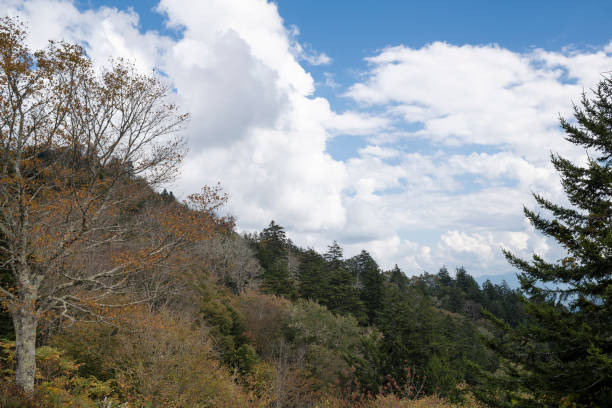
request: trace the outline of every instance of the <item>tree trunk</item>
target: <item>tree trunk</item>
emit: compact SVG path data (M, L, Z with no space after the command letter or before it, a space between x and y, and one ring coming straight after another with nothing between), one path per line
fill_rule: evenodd
M16 354L17 362L15 383L28 394L32 393L34 389L35 370L36 366L35 353L35 345L37 326L37 321L34 307L36 295L28 293L21 299L25 300L19 308L12 313L16 339Z

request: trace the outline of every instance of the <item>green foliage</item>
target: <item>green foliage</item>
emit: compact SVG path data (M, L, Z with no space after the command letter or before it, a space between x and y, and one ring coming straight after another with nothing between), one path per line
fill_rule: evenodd
M379 312L382 310L383 304L384 278L377 264L367 251L362 250L360 254L346 261L347 267L356 280L360 299L364 307L366 318L364 323L372 325L377 323Z
M463 380L463 369L460 357L462 353L461 347L462 343L452 342L450 336L458 324L452 319L435 310L427 298L414 289L407 292L400 292L395 288L389 287L384 300L385 308L378 326L383 334L380 347L384 357L383 372L400 382L406 367L413 367L422 375L426 375L425 389L426 393L439 392L445 395L453 395L457 384Z
M547 261L536 254L530 262L506 252L508 261L522 272L519 276L522 288L526 295L525 309L532 319L530 323L511 328L502 321L492 319L505 334L502 338L490 338L490 346L506 360L504 376L500 378L489 378L480 396L492 404L503 406L517 405L535 407L558 406L590 407L608 405L612 398L612 198L612 169L610 165L612 153L612 78L608 74L599 84L590 99L584 94L580 105L574 107L575 121L560 120L568 141L592 151L585 166L579 166L557 155L552 155L552 163L560 174L563 187L572 207L564 207L553 203L542 196L534 194L537 203L553 217L548 218L528 209L524 210L526 216L537 230L558 242L566 252L566 256L554 262Z
M407 291L410 286L410 281L406 275L401 271L397 263L391 271L387 273L388 276L388 280L390 284L395 286L400 292Z
M244 320L236 304L236 299L228 289L220 287L211 282L201 284L199 290L201 304L200 311L203 320L210 331L214 346L219 353L223 362L230 367L235 368L242 375L248 375L258 359L254 349L249 343L249 339L246 335Z
M252 373L255 366L259 361L259 358L253 346L249 344L242 344L234 351L233 356L232 365L237 368L240 375L245 376Z
M111 378L106 382L111 388L114 401L128 402L130 407L144 408L155 407L250 407L259 397L251 396L247 390L236 383L229 370L216 359L206 330L194 326L183 318L168 311L153 312L144 308L136 308L127 312L119 329L109 334L115 339L109 343L105 337L109 335L103 326L79 323L53 341L57 344L70 344L74 338L81 338L92 346L86 349L77 348L84 361L96 361L97 357L89 354L105 349L101 374L111 373ZM245 366L255 367L256 362L252 348L242 346L237 353Z
M510 289L505 281L500 285L495 285L487 280L482 284L482 303L483 307L494 315L502 319L513 327L515 327L522 323L526 323L528 318L523 305L522 297L518 292L520 291Z
M270 224L253 243L256 254L264 270L262 279L263 287L267 292L292 299L296 297L297 291L295 283L290 274L289 259L290 242L286 238L284 228L273 221Z
M455 278L451 277L446 267L442 267L437 275L425 273L412 279L410 286L417 289L424 295L432 300L437 307L455 313L463 315L474 321L480 322L482 308L486 309L496 316L504 319L513 326L526 321L527 316L523 309L519 291L510 289L505 281L500 285L495 285L487 280L480 289L477 283L467 272L463 267L457 269Z
M327 310L310 302L299 301L293 306L268 306L249 304L244 313L251 315L250 309L266 310L291 323L281 327L271 322L267 322L266 339L277 339L272 341L256 340L258 353L269 361L275 358L274 350L278 350L280 338L294 361L298 361L296 354L306 356L300 365L309 371L309 375L326 383L340 372L342 387L375 395L391 378L401 385L406 367L412 367L424 378L424 390L428 393L436 392L454 398L461 398L456 386L464 382L473 383L476 379L472 368L474 363L492 372L498 368L498 359L485 348L478 333L491 331L491 327L480 320L480 309L489 305L498 305L496 313L506 313L505 305L518 301L518 295L506 287L490 286L487 294L463 268L458 268L454 279L444 267L437 276L426 274L410 279L396 266L390 271L382 272L372 257L366 251L343 261L341 248L335 241L322 256L312 249L304 250L292 247L299 259L297 278L299 296L326 306ZM355 318L362 327L367 326L366 333L360 335L337 332L333 337L336 344L348 334L357 340L350 346L331 348L315 335L308 339L307 333L327 332L332 325L330 312ZM279 241L287 242L283 228L272 223L254 242L261 247L262 237L272 242ZM251 333L259 333L262 312L246 326L257 328ZM515 321L521 321L524 313L513 310ZM266 248L260 249L263 258L271 254ZM276 262L273 256L265 259L269 266ZM313 364L311 355L322 356ZM277 251L276 256L285 257L285 252ZM306 330L314 326L317 330Z
M386 356L382 341L383 337L382 333L373 327L366 334L360 338L358 352L353 352L347 351L345 358L351 368L343 373L341 390L345 393L350 395L354 393L375 395L383 384L386 376L385 367Z
M289 310L283 332L288 342L294 347L304 351L305 365L310 374L324 383L330 385L334 383L340 373L349 368L344 358L347 353L353 353L358 351L358 345L363 329L359 327L356 319L351 316L335 315L322 306L310 301L298 300Z
M58 407L72 406L86 408L98 407L100 402L113 394L110 381L101 381L93 376L83 376L79 375L80 364L66 356L66 352L50 346L43 346L36 349L37 370L36 375L36 392L33 398L39 406ZM2 406L21 406L30 398L20 394L6 385L12 381L16 360L15 355L14 342L1 341L0 346L0 362L2 370L0 381L7 389Z
M325 269L328 282L327 290L321 302L334 312L346 315L350 314L362 322L366 319L364 308L357 285L357 279L354 273L348 269L347 261L343 261L343 252L341 247L334 241L332 245L328 247L328 252L323 256L327 262Z
M301 259L298 269L298 277L299 283L298 292L300 297L304 299L308 299L319 302L324 302L330 285L328 277L326 273L326 264L325 259L313 249L309 249L302 254Z

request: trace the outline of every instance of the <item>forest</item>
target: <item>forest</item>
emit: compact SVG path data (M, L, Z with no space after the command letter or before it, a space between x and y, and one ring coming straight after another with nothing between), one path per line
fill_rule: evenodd
M557 242L567 253L561 260L521 259L509 252L504 255L519 273L520 289L487 281L480 286L464 267L412 274L397 267L385 271L366 250L347 258L338 242L330 242L324 252L295 245L280 224L273 221L259 233L241 234L223 207L228 198L220 185L205 186L182 202L162 187L176 176L186 149L181 134L190 117L171 101L171 89L158 76L142 74L128 62L116 60L101 73L79 45L53 41L44 50L32 51L26 45L27 32L19 21L7 17L0 21L0 333L0 407L330 407L603 407L612 400L612 168L612 76L608 75L575 106L575 117L560 120L567 140L589 151L587 164L575 164L553 153L551 160L560 177L570 206L562 206L536 194L541 211L524 208L525 215L537 231Z

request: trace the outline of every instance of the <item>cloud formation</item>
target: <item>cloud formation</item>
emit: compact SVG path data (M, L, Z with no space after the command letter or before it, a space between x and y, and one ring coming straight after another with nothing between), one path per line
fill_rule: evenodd
M368 137L371 145L359 150L359 156L347 162L352 185L359 199L350 199L361 208L379 198L385 215L380 216L383 226L388 219L387 236L403 231L404 242L389 244L384 253L386 258L428 269L441 265L464 265L478 273L496 273L509 270L501 254L500 248L508 248L527 257L533 250L543 255L558 255L558 249L536 234L524 221L520 210L522 205L535 206L529 193L538 192L560 203L565 200L558 176L550 162L551 150L578 162L586 160L586 153L565 142L558 124L558 115L571 118L571 101L578 102L581 94L597 83L601 74L612 69L610 46L597 50L551 52L537 49L522 54L495 45L461 46L437 42L417 49L401 46L389 47L367 59L368 67L363 80L350 86L344 95L359 104L362 113L376 112L391 122L385 131ZM352 214L363 214L354 208Z
M533 251L554 257L556 249L523 221L521 205L533 206L529 193L534 190L558 201L564 201L558 178L548 161L551 149L575 160L584 160L586 154L563 141L557 115L571 116L571 101L578 101L581 91L595 85L601 73L612 69L612 43L602 49L516 52L493 45L455 45L437 42L416 49L403 46L388 47L369 57L360 81L343 90L333 80L333 58L300 42L298 29L285 26L275 4L262 0L209 0L205 2L162 0L156 10L166 17L167 29L176 30L173 37L141 29L137 12L105 8L78 10L70 0L0 0L2 14L19 15L30 23L32 47L41 48L48 38L82 42L89 54L100 64L112 56L132 59L142 71L159 70L172 83L179 104L193 115L187 135L190 151L181 177L172 187L179 196L220 181L230 195L230 209L244 230L261 229L272 219L285 226L296 243L323 249L336 238L350 256L365 247L387 268L397 263L408 273L433 272L443 264L450 267L463 265L474 274L510 272L501 254L502 246L525 256ZM308 66L327 64L324 80L331 80L327 86L354 102L355 109L337 113L326 99L316 96L316 85ZM331 139L345 134L364 142L347 161L336 160L326 151Z

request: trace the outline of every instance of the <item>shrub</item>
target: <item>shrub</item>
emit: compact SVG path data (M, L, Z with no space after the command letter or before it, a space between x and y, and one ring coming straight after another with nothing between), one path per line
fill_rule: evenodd
M0 406L5 407L18 406L31 407L51 407L56 408L68 406L86 408L98 406L97 402L112 394L112 390L109 382L99 380L93 376L83 377L78 374L79 365L67 357L65 352L56 348L48 346L43 346L36 349L37 368L35 378L36 389L34 395L29 397L22 393L13 383L15 364L15 349L14 342L0 341L0 359L2 371L2 397Z
M145 307L139 307L132 310L125 318L121 327L113 333L107 333L106 328L95 325L80 324L55 339L56 343L69 344L73 338L83 338L93 343L86 349L77 350L87 360L96 360L95 356L85 355L87 351L95 351L107 347L101 367L103 373L112 372L113 378L112 382L115 393L119 396L121 401L128 401L130 407L177 407L193 408L216 407L245 407L258 406L258 397L239 385L227 368L223 367L216 357L206 330L192 325L187 319L181 318L166 310L154 312ZM108 340L109 334L113 340Z

